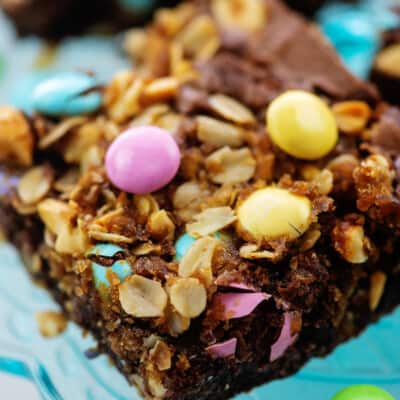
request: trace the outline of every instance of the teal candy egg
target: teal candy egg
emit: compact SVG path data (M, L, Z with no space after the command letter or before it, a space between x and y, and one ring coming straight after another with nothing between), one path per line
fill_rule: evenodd
M376 52L380 46L381 32L387 29L393 28L398 26L398 18L390 7L391 1L362 0L364 1L352 2L337 1L329 2L318 12L317 19L323 32L330 40L342 58L347 67L355 74L362 78L367 78Z
M119 246L114 244L106 243L100 243L102 244L98 244L91 249L86 255L90 255L108 257L112 257L121 252L125 252L125 250Z
M51 116L71 116L92 113L101 107L102 101L102 96L96 88L100 85L96 78L81 72L62 72L54 75L38 84L34 90L32 97L32 108L40 113Z
M110 287L110 283L107 276L107 272L110 267L106 267L96 263L92 263L92 270L96 288L98 289L102 286L108 288ZM128 277L132 274L132 272L130 264L124 260L119 260L112 265L111 270L117 275L121 282L122 282Z
M375 386L369 385L356 385L344 389L335 395L332 400L395 400L394 397L384 390Z
M37 86L44 81L48 79L54 75L54 71L45 71L41 70L30 73L23 77L13 84L11 91L9 100L11 104L29 114L32 114L33 110L32 99L32 94Z
M177 261L181 261L184 256L196 240L196 239L189 235L189 234L185 233L179 238L175 244L175 249L176 253L175 257Z
M189 249L194 243L197 240L188 234L186 233L185 233L176 241L175 246L175 257L176 261L180 262ZM219 240L223 240L223 238L219 232L216 232L214 235L215 238Z
M366 77L372 64L375 53L379 45L379 29L373 22L370 15L360 10L338 6L337 8L332 7L331 12L323 15L320 19L320 24L325 35L329 38L347 66L353 73L361 77Z
M104 287L108 288L110 287L110 283L107 276L107 272L110 268L118 277L122 282L129 276L132 274L131 266L127 261L123 260L118 260L110 267L106 267L97 263L93 262L92 265L92 270L96 288ZM118 253L125 252L125 250L119 246L114 244L106 243L101 243L93 247L86 255L88 256L93 255L91 256L113 257Z

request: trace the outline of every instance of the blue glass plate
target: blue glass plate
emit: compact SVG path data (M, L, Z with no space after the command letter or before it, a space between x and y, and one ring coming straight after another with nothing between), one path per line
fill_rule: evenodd
M73 324L69 325L66 333L54 339L44 339L39 335L33 314L40 311L58 308L43 290L34 286L28 277L14 249L10 245L0 244L0 251L0 352L0 371L13 374L28 379L34 383L45 400L139 400L135 390L128 386L124 379L108 362L104 355L90 362L82 353L95 344L90 337L83 338L80 329ZM261 387L248 394L239 396L236 400L292 400L298 397L301 389L301 399L314 400L329 400L335 392L346 386L358 383L372 383L385 388L400 400L400 311L371 328L360 338L340 347L333 355L323 360L314 360L296 376Z

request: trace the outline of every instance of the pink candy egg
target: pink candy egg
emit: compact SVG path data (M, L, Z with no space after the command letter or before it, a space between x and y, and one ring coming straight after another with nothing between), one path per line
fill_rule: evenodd
M165 186L175 177L180 165L180 152L177 144L169 132L154 126L143 126L129 129L120 135L110 146L107 153L105 162L107 174L111 182L118 188L124 191L135 194L147 194L158 190Z
M231 356L235 354L237 345L237 341L236 337L231 339L224 342L215 344L206 348L207 353L213 357L216 358L226 358Z
M287 349L295 343L298 337L297 333L293 336L291 331L292 323L293 318L291 313L287 312L284 315L284 323L279 337L275 343L271 346L270 361L272 362L278 359L284 355Z
M223 305L224 307L224 319L226 320L240 318L244 317L252 313L258 305L262 302L271 298L271 295L264 293L225 293L223 294L217 294L215 301Z

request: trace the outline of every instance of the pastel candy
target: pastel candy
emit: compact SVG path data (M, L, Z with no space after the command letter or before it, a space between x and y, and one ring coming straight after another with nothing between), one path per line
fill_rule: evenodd
M272 362L278 359L283 356L288 348L294 344L298 337L298 335L292 335L291 329L292 327L292 320L293 318L291 313L287 312L284 315L284 323L279 337L275 343L271 346L270 361Z
M254 287L246 284L238 283L232 283L227 286L229 287L246 291L254 292L257 290Z
M175 246L175 250L176 254L175 257L177 261L181 261L186 253L196 240L196 239L189 235L189 234L185 233L176 241Z
M11 90L10 97L10 102L16 107L24 111L25 113L32 114L34 110L33 108L32 99L33 93L38 85L48 79L55 75L55 71L41 70L39 71L35 71L25 75L13 83Z
M125 250L119 246L114 244L108 243L104 243L102 244L98 244L91 249L87 254L87 255L91 255L107 257L112 257L121 252L125 252Z
M38 84L34 90L32 98L32 108L40 113L51 116L61 116L65 115L69 116L85 114L91 113L99 109L102 103L102 97L98 90L94 90L100 85L95 77L79 72L60 72L45 80Z
M112 265L112 267L106 267L96 263L92 263L92 270L96 288L99 289L102 287L110 288L110 282L108 278L109 270L110 270L116 274L122 283L127 277L129 277L132 273L130 264L124 260L119 260Z
M220 304L224 305L224 314L223 318L226 320L240 318L244 317L252 313L257 306L262 302L272 297L266 293L262 293L232 293L218 294L215 301Z
M111 145L106 155L106 168L108 176L112 183L118 188L129 193L140 194L150 193L158 190L165 186L175 177L180 165L180 151L175 141L167 131L154 126L143 126L130 129L121 134Z
M196 239L189 235L189 234L185 233L176 241L175 246L175 258L177 261L181 261L190 248L196 240ZM221 235L217 232L213 236L217 239L222 239Z
M398 26L398 16L393 11L390 6L390 1L386 2L373 0L365 0L349 4L342 2L329 2L318 14L317 19L324 33L330 40L342 58L347 67L355 74L362 78L367 78L376 52L380 46L381 32Z
M355 9L339 8L336 11L329 14L321 21L323 31L332 42L345 63L355 74L363 78L366 78L373 61L374 55L379 45L379 28L371 20L371 16L361 11Z
M215 358L226 358L231 356L235 354L237 345L237 340L236 338L232 338L232 339L207 347L206 350L208 354Z
M371 385L363 384L365 385L357 385L346 388L341 391L334 396L332 400L395 400L394 397L384 390L378 387Z

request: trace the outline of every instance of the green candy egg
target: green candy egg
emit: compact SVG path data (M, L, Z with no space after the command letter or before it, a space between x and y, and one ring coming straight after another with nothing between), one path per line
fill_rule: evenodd
M371 385L356 385L344 389L335 395L332 400L395 400L394 397L384 390L378 387Z

